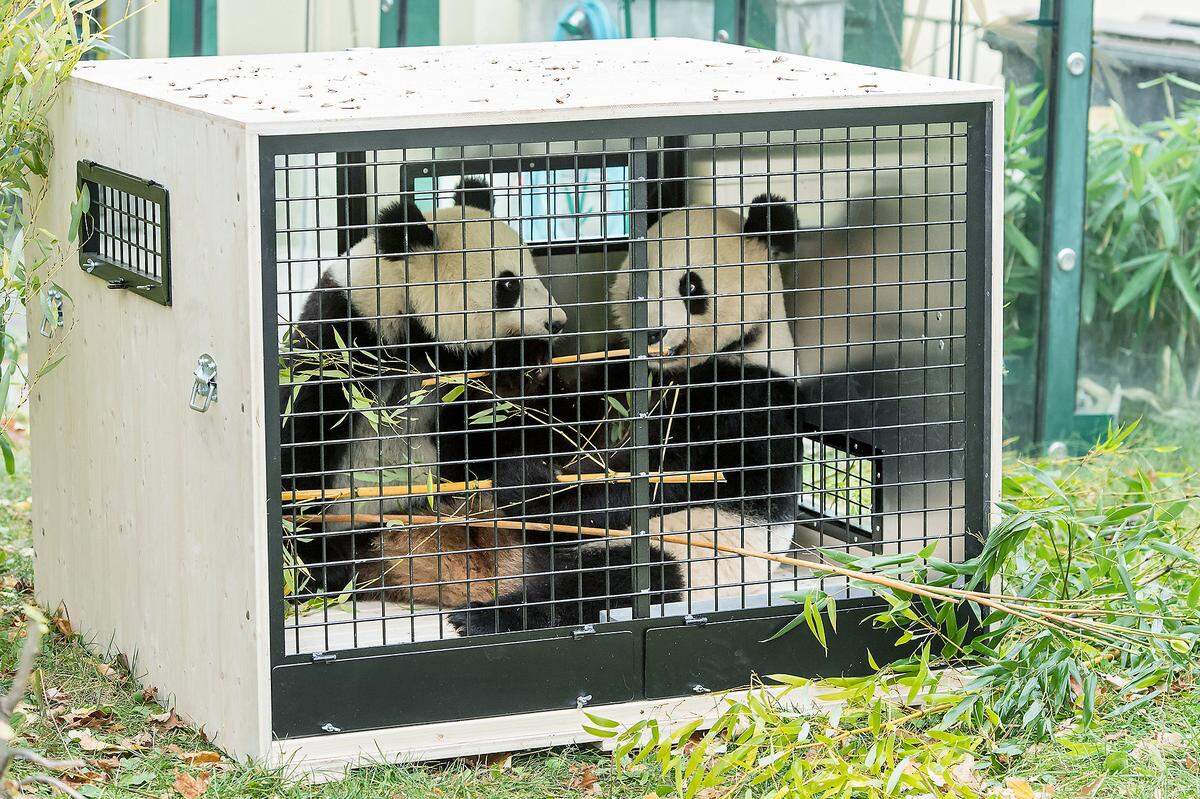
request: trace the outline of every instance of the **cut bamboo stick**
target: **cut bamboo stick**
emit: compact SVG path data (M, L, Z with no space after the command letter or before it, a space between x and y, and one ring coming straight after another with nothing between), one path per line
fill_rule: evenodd
M549 362L553 365L564 365L630 357L632 351L628 349L616 349L553 357ZM459 372L427 378L421 381L421 387L433 386L441 383L458 383L467 380L481 379L488 376L489 372L485 371L463 373ZM666 355L665 351L658 347L653 346L647 348L647 355L654 356Z
M477 371L464 373L459 372L440 375L422 380L421 387L427 387L436 385L440 383L461 383L469 380L482 379L490 373L486 371Z
M366 514L342 515L287 516L293 523L300 524L310 521L328 524L401 522L410 524L443 526L458 525L544 532L555 532L599 538L623 538L632 536L629 531L602 528L502 519L479 519L462 517L398 514L370 515ZM943 601L958 603L964 592L946 588L921 586L882 575L856 571L845 567L729 545L701 541L689 536L665 534L653 534L656 541L761 559L829 574L837 575Z
M658 474L649 476L649 483L665 483L669 484L726 482L723 472L709 472L697 472L678 474ZM563 474L556 477L557 482L564 483L593 482L609 481L618 482L628 482L633 478L630 472L610 472L603 473Z
M551 359L551 364L560 365L628 357L632 352L628 349L617 349L613 350L584 353L576 355L569 355L557 356Z
M436 484L431 487L426 485L367 487L324 490L320 489L289 491L282 491L283 502L334 501L343 499L419 495L434 493L460 493L473 490L490 489L493 484L491 480L477 480L468 482L447 482Z

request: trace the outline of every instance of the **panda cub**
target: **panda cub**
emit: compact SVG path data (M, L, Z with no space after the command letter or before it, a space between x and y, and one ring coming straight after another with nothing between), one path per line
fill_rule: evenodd
M504 452L545 451L520 431L521 423L473 425L471 417L496 406L497 398L535 395L546 390L550 340L565 328L566 317L536 273L531 255L514 229L492 215L493 197L488 184L467 178L456 188L455 203L425 216L410 197L382 209L373 233L355 245L342 261L325 268L282 348L293 379L281 390L281 407L286 409L282 438L282 468L287 488L334 490L396 482L418 484L431 480L495 479L496 464ZM469 585L477 577L502 577L524 571L519 538L446 527L354 534L352 528L380 528L376 521L305 525L297 553L303 562L327 564L311 576L330 590L379 584L386 569L386 584L405 600L442 603L461 598L443 584ZM404 513L409 500L391 498L385 501L336 502L313 507L314 515ZM487 370L486 387L422 386L422 380L439 373ZM413 501L412 513L431 513L428 505Z
M732 210L680 210L666 214L648 230L648 338L661 354L650 358L651 384L649 427L650 470L666 472L722 472L724 481L653 484L650 533L687 535L691 541L733 545L764 552L789 550L797 519L801 389L795 377L795 347L783 302L784 286L779 263L793 257L798 223L791 205L774 195L756 197L745 217ZM629 530L634 500L630 483L558 483L556 476L579 469L580 455L532 457L500 477L509 488L498 495L530 516L559 524ZM526 580L520 592L510 592L450 617L462 633L475 634L571 623L577 615L570 600L576 580L602 581L605 573L588 574L584 562L596 551L622 567L632 558L630 543L611 540L576 544L578 562L566 573ZM674 602L682 589L713 588L727 596L741 595L768 581L770 562L755 558L721 555L704 548L668 543L651 548L659 585L651 587L655 602ZM602 427L611 420L610 401L630 389L630 363L610 362L588 378L581 393L596 398L589 418ZM628 331L633 272L625 261L610 296L620 327ZM612 472L629 471L628 447L617 447L606 465Z

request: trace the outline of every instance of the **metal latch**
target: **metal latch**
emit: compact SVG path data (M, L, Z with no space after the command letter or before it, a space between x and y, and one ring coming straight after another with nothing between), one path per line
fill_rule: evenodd
M39 330L42 336L48 338L52 336L55 328L63 327L64 321L64 302L62 292L56 288L47 288L43 304L43 318Z
M337 659L337 654L326 652L315 652L310 655L313 663L324 663L335 662Z
M217 365L215 359L210 355L206 353L199 357L194 374L194 383L189 404L192 409L199 412L205 412L211 404L217 402L218 398L217 377Z
M585 625L572 631L572 635L574 639L578 639L596 634L595 627L591 624L585 624Z
M688 614L684 618L684 624L687 626L705 626L708 622L707 617Z

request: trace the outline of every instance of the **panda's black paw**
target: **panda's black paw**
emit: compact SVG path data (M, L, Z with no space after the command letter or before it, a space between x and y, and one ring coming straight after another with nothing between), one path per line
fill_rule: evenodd
M528 517L546 512L548 507L547 496L556 487L555 470L546 458L529 458L499 465L496 472L494 499L497 511L502 515L512 517Z
M495 602L472 602L463 608L448 615L448 622L460 636L465 637L507 632L521 629L519 612L515 613L510 609L498 607Z

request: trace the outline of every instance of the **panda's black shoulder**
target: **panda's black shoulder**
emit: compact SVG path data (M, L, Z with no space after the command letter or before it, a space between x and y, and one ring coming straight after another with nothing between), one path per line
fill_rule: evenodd
M724 359L715 359L706 363L699 374L693 368L689 382L696 385L702 377L704 384L714 384L717 410L729 408L787 410L794 408L800 400L799 385L795 379L758 364L732 362Z

